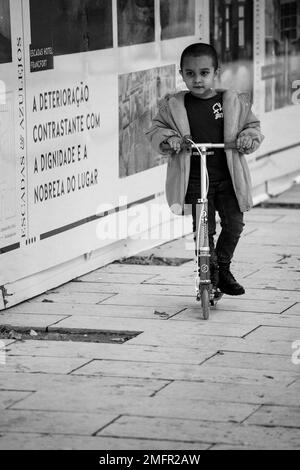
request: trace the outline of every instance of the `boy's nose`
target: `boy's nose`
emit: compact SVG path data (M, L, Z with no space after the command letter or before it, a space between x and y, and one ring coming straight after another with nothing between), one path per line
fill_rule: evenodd
M200 77L195 77L194 83L195 82L196 84L200 84L201 82L201 77L199 76Z

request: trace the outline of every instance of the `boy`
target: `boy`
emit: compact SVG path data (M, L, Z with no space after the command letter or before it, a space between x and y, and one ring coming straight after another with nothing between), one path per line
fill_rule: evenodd
M211 257L211 276L214 286L229 295L240 295L245 293L244 289L236 280L230 271L230 264L244 225L243 220L243 213L252 207L251 184L250 175L244 154L249 154L257 150L264 137L260 131L260 123L252 112L248 94L227 90L216 90L215 83L219 70L217 52L210 44L197 43L189 46L184 50L181 57L180 72L188 90L165 96L160 105L159 111L154 119L152 126L146 133L155 149L160 153L167 153L162 150L161 144L168 143L173 153L168 161L166 187L166 195L169 206L175 214L185 215L192 211L194 237L196 241L196 231L198 224L197 200L200 193L200 185L199 156L190 154L190 150L181 146L182 138L190 134L195 143L212 143L235 142L238 150L213 150L208 152L207 164L209 180L208 205L208 226ZM214 243L214 236L216 232L215 211L219 213L222 229L216 245Z

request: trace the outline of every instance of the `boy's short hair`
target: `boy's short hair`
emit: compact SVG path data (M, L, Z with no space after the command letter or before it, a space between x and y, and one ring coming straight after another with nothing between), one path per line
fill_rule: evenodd
M213 65L215 70L217 70L219 66L219 62L218 57L216 50L212 45L204 43L194 43L185 48L183 52L182 53L180 63L180 68L182 71L184 60L187 57L191 57L208 56L212 58Z

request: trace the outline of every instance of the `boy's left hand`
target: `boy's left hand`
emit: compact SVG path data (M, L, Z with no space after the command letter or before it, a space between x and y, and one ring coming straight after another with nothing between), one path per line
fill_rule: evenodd
M249 154L254 152L259 148L259 144L256 139L252 139L252 137L248 135L249 136L244 136L238 137L237 142L237 148L241 153L245 154Z

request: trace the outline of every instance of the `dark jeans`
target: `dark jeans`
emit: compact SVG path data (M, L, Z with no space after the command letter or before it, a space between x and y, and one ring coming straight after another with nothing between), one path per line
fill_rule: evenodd
M208 232L211 257L211 263L218 262L218 264L229 264L231 261L244 226L243 219L243 214L240 210L232 184L230 180L209 183L208 197ZM196 240L198 220L200 213L200 208L196 201L199 197L199 193L194 185L190 184L188 190L185 200L186 204L192 204L192 210L194 238ZM216 231L216 218L215 220L216 210L219 214L221 223L221 231L215 247L214 238Z

